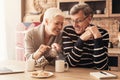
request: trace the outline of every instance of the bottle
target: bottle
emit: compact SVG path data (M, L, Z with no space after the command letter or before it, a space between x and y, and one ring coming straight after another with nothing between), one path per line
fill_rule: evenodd
M113 48L113 46L112 42L109 42L108 46L109 48Z
M106 7L104 10L104 14L106 14Z

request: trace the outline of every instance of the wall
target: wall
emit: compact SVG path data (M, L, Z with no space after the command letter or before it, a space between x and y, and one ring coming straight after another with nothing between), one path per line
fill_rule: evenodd
M11 0L13 1L9 0L5 0L5 24L6 28L7 40L7 48L8 58L11 59L15 59L16 58L15 49L15 31L16 27L18 24L19 22L20 24L21 18L21 0Z
M109 37L110 42L112 42L114 47L118 47L118 35L120 27L120 17L116 17L112 18L113 17L109 18L95 18L93 21L93 23L102 27L108 31L109 35L110 39Z

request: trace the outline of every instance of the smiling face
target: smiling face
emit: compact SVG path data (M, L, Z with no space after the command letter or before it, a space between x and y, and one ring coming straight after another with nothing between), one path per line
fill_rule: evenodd
M52 19L46 19L46 25L45 30L48 35L52 35L55 36L59 34L63 27L64 17L62 16L58 16L60 15L57 16Z
M89 25L91 21L91 16L85 16L82 10L79 11L79 12L73 15L71 15L71 21L76 33L78 34L82 34Z

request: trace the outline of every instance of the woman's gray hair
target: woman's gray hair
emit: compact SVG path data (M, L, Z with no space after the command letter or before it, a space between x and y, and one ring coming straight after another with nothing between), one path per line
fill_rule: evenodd
M60 9L52 7L53 8L49 8L45 11L43 19L43 23L45 23L45 19L52 19L57 16L60 15L58 16L63 16L64 18L64 15L62 11Z
M93 16L93 10L92 9L88 4L84 3L80 3L75 5L70 9L70 15L72 15L76 14L80 11L84 11L83 12L85 16L89 16L91 13L92 18Z

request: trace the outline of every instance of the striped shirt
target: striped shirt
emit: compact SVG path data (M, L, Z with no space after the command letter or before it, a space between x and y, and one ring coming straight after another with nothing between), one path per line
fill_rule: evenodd
M63 40L63 53L65 56L66 61L68 62L70 66L75 67L75 66L80 67L94 68L102 70L103 69L108 69L108 49L109 35L107 31L99 27L98 28L102 36L101 38L85 41L81 40L79 36L81 35L76 34L76 33L73 27L71 26L66 26L63 30L62 38Z

